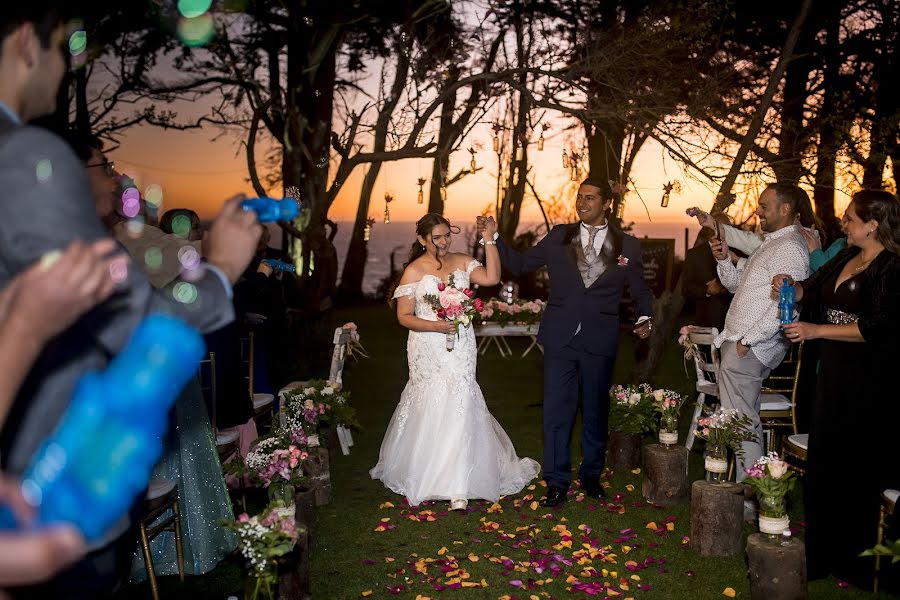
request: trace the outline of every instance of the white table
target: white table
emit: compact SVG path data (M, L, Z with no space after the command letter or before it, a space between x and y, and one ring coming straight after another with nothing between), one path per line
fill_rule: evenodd
M478 352L483 355L487 352L492 343L496 346L502 357L512 356L513 353L505 337L527 337L531 339L531 343L523 353L523 358L536 346L543 354L543 349L537 342L537 336L539 329L539 324L512 324L502 325L494 323L487 323L474 327L475 335L480 338L477 347Z

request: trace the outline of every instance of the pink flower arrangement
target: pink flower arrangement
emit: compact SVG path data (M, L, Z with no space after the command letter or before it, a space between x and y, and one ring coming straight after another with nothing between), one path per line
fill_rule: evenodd
M283 442L279 437L273 436L259 441L254 449L246 455L245 462L247 467L267 488L275 481L293 484L298 483L302 480L303 474L302 463L308 456L308 452L293 444L289 444L284 448Z
M501 324L534 324L539 322L543 314L546 304L541 300L516 300L509 302L501 299L493 298L486 303L481 315L482 321Z
M456 325L457 331L460 326L469 326L474 318L478 316L484 308L484 303L479 299L474 299L475 292L469 288L459 289L455 284L453 275L451 274L447 283L439 282L437 286L438 294L427 294L423 298L434 310L438 319L450 321Z

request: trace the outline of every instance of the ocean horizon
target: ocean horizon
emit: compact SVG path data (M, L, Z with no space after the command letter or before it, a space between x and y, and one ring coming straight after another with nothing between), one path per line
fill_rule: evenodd
M368 248L369 252L363 284L363 293L373 296L379 284L390 272L391 253L395 253L395 264L398 269L406 260L410 248L415 238L415 221L393 221L388 224L377 222L372 226ZM665 239L675 239L675 259L683 259L685 250L685 231L688 231L689 243L693 243L699 229L697 225L686 227L684 222L650 223L635 223L630 233L638 238ZM353 225L353 221L337 221L338 231L334 239L340 268L339 279L347 252ZM463 226L460 235L454 236L454 242L450 249L456 251L464 251L467 239L474 238L474 226ZM537 228L543 233L543 223L532 222L520 224L519 233Z

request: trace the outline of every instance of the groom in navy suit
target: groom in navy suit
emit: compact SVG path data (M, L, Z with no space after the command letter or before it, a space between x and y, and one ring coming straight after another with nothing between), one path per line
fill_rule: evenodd
M633 333L643 339L649 336L651 328L652 296L642 277L640 245L637 239L625 234L607 220L611 199L603 197L600 182L589 178L580 185L575 206L580 223L555 226L540 242L523 253L515 252L501 240L496 240L503 265L516 276L547 266L550 280L550 294L537 339L544 349L544 451L543 474L549 490L541 505L553 507L564 502L571 482L570 440L581 394L583 427L582 438L583 459L579 469L579 479L587 495L598 498L604 495L600 480L606 453L610 382L618 347L620 302L627 281L638 319Z

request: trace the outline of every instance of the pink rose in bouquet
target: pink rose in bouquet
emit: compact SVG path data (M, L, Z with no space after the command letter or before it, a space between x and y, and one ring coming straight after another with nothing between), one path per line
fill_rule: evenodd
M447 283L441 282L437 284L438 294L426 294L423 298L434 310L438 319L453 322L456 328L457 336L460 326L466 327L471 325L473 319L479 315L484 309L484 302L474 298L475 292L469 288L460 289L455 284L453 275L451 274ZM446 347L448 351L452 351L455 344L453 334L448 334L446 340Z

